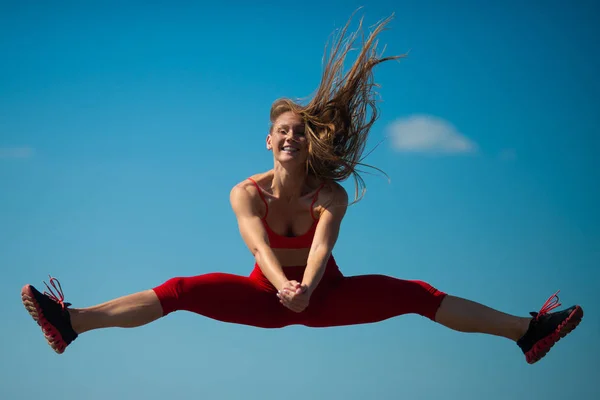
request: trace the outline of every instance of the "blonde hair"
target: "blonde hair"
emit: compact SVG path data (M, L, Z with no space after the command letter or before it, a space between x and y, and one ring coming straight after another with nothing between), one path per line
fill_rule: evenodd
M346 57L362 30L363 18L361 18L358 29L346 38L347 33L352 17L348 21L332 44L328 54L328 46L325 47L324 60L329 56L323 71L321 81L311 100L305 106L286 98L278 99L271 105L270 118L272 124L284 112L291 111L301 116L306 124L305 129L309 144L309 155L307 163L307 172L321 180L343 181L354 175L356 187L355 202L364 196L366 185L357 169L358 165L369 166L362 163L364 151L370 129L378 117L374 88L378 86L374 81L373 68L380 63L405 57L405 55L381 57L375 53L378 42L376 38L394 16L390 16L377 24L367 38L363 42L356 59L347 72L343 73ZM377 167L368 166L382 172Z

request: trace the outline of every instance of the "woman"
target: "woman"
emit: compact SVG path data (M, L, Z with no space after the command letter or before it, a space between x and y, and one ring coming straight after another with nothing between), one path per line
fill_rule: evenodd
M348 23L334 43L319 87L311 101L304 106L284 98L273 103L270 115L271 127L266 139L266 148L273 153L274 168L246 179L231 190L230 201L238 222L240 233L256 261L253 271L247 276L218 273L173 278L154 288L83 309L70 308L56 279L50 278L49 292L41 293L29 284L22 288L22 299L25 307L41 327L50 346L59 354L82 333L95 329L111 327L135 327L147 324L178 310L190 311L216 320L265 328L279 328L294 324L319 327L372 323L408 313L419 314L456 331L484 333L508 338L519 344L529 364L540 360L558 340L576 327L583 315L581 307L575 306L559 312L548 313L559 305L556 294L549 299L538 313L531 313L533 318L512 316L465 299L449 295L422 281L409 281L381 275L343 276L332 254L349 201L347 193L338 183L353 175L357 184L355 200L359 199L359 187L365 183L357 172L370 128L377 118L372 70L377 64L400 57L378 58L374 53L376 37L390 19L379 23L365 42L349 71L342 75L345 57L357 36L358 31L345 40Z

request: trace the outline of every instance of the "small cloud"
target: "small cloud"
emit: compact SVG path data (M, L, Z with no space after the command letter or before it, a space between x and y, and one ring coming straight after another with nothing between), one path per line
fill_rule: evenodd
M414 115L409 117L399 119L391 123L388 127L389 134L392 139L392 147L398 151L407 152L442 153L472 153L477 152L477 145L461 133L449 122L437 117L429 115Z
M33 148L27 147L0 147L0 159L24 159L32 157L34 152Z
M502 160L509 161L515 160L517 158L516 151L516 150L511 148L507 148L500 151L499 155L498 153L498 158Z

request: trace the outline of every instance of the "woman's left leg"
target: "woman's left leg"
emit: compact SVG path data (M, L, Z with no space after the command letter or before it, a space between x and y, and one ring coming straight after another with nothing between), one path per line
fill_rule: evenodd
M531 321L531 317L521 317L504 313L479 303L458 297L446 295L435 315L434 321L451 329L462 332L471 333L481 333L504 337L516 342L525 334Z
M456 331L488 334L507 338L517 343L523 351L528 362L533 363L543 357L556 342L575 328L583 316L582 307L576 306L558 312L548 313L559 305L556 295L550 298L538 313L532 313L533 318L510 315L472 301L449 295L422 281L416 280L405 280L383 275L360 275L362 276L341 277L330 282L324 282L324 287L317 290L306 312L305 325L317 327L348 325L376 322L406 314L418 314Z
M389 276L373 274L345 277L341 275L328 279L323 279L312 296L305 317L307 326L319 327L351 325L377 322L405 314L418 314L434 320L441 303L447 295L443 292L422 281L397 279Z

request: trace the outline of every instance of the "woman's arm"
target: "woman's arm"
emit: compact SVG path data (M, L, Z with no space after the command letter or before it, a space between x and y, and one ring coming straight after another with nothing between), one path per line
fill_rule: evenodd
M237 185L232 190L230 194L230 202L237 219L240 233L244 241L254 257L262 272L277 290L281 290L288 281L281 266L278 261L268 242L268 237L265 229L260 217L260 212L258 208L256 199L244 185Z
M346 212L348 204L348 196L345 190L339 184L334 184L330 199L324 199L330 205L325 207L319 219L312 245L309 254L306 267L303 278L302 285L306 287L309 294L312 293L319 283L324 273L327 262L331 255L333 249L338 238L341 224Z

